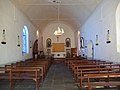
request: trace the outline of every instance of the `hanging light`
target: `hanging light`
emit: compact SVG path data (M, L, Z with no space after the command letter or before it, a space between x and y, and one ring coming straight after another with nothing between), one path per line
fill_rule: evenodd
M57 31L56 29L54 32L54 35L57 36L57 42L59 39L59 35L60 37L63 33L64 35L64 31L62 27L61 29L58 25ZM56 1L54 0L54 2L58 4L58 24L59 26L59 5L60 1Z
M61 28L59 26L57 30L55 30L54 35L59 36L61 36L64 32L63 28L59 29Z

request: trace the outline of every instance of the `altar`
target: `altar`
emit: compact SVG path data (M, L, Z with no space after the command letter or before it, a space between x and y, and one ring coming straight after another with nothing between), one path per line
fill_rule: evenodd
M51 52L53 58L55 59L59 58L57 59L62 58L66 58L66 52Z

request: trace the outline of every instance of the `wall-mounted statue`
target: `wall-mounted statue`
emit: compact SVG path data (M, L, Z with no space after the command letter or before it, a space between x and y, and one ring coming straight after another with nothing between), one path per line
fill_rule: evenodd
M34 59L36 54L38 59L38 40L35 40L33 47L33 57Z
M51 43L52 43L50 38L49 37L46 41L46 47L49 48L51 47Z
M81 48L84 48L84 38L82 36L80 39Z
M71 47L71 42L70 38L66 38L65 43L66 41L66 47Z

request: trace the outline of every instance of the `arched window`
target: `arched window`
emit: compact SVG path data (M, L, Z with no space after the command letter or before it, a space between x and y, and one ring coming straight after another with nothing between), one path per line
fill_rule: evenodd
M25 26L23 27L22 38L22 53L24 54L25 53L29 53L29 45L28 41L29 41L28 35L29 35L27 26Z
M117 36L116 34L117 38L116 36L117 44L117 52L120 52L120 4L119 2L116 12L116 32Z

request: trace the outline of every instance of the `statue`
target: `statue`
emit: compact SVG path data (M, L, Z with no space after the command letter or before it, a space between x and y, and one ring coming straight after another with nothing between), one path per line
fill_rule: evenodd
M46 46L47 48L51 47L51 39L49 37L46 41Z
M66 38L66 47L71 47L71 43L70 38Z
M34 43L33 48L33 57L35 60L35 56L36 54L38 59L38 41L37 39Z

